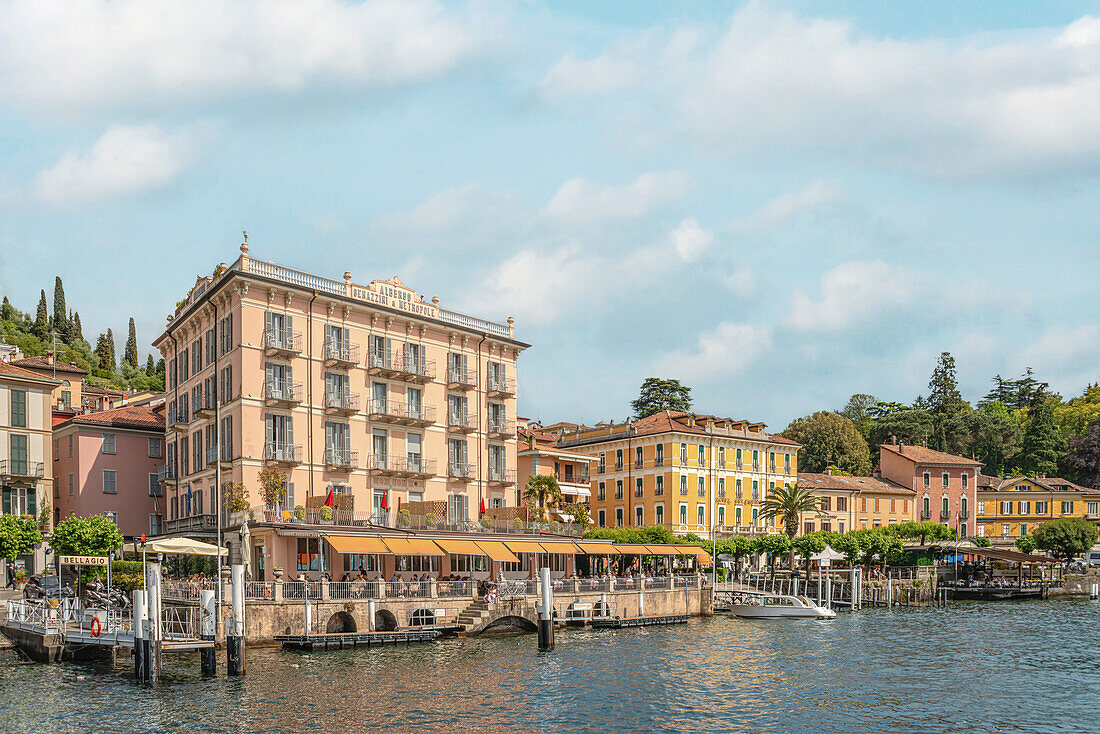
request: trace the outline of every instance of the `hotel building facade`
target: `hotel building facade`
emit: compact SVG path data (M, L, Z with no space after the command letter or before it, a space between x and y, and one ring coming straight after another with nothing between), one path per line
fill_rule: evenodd
M912 489L917 506L914 511L914 520L938 522L956 530L958 538L974 537L976 527L975 514L977 479L983 463L976 460L923 447L893 443L880 446L880 470L882 479Z
M392 527L411 516L444 514L451 524L476 521L479 508L517 505L515 413L517 356L529 345L516 341L511 317L504 325L446 310L395 279L354 285L348 272L340 282L251 257L245 243L237 261L196 282L154 344L166 361L166 440L164 482L167 534L215 535L220 499L233 484L243 483L253 509L262 510L259 475L267 467L287 475L278 507L287 516L320 509L331 490L340 511L367 524ZM255 556L261 568L271 561L271 547ZM229 512L221 505L222 527ZM298 555L317 552L307 545Z
M680 534L694 533L706 538L764 534L777 531L775 520L765 522L760 507L770 488L796 483L798 443L765 432L765 424L666 410L636 421L563 431L558 447L597 458L591 485L590 513L595 527L638 527L660 525Z
M977 479L977 536L991 539L994 545L1013 545L1021 537L1032 533L1042 523L1048 520L1071 517L1093 521L1100 520L1100 490L1080 486L1065 479L1045 476L1000 478L979 475Z

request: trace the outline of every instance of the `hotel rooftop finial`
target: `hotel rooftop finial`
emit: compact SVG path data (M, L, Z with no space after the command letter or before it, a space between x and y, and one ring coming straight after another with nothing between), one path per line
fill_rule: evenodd
M248 234L247 230L243 230L243 236L244 242L241 243L240 249L242 253L248 253L249 247L247 243L248 238Z
M344 276L345 281L350 281L352 276L351 275L350 271L345 271Z

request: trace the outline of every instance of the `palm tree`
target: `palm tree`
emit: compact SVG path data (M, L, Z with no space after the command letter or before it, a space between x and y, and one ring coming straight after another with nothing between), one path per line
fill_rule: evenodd
M551 475L532 475L528 480L525 486L524 495L525 500L532 500L536 503L540 520L545 517L544 509L555 505L563 500L563 496L556 478Z
M773 488L769 490L762 505L762 517L766 520L778 517L789 540L793 540L798 533L801 514L811 512L822 515L821 500L814 495L812 488L802 488L796 483ZM789 558L789 566L793 568L795 551L792 545Z

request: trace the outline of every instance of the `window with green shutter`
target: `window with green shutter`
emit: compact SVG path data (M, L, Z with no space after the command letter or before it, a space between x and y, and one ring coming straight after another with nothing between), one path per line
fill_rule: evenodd
M11 463L11 474L18 476L27 476L27 435L22 435L12 434L10 437L10 451L9 455Z
M27 427L26 402L26 390L10 390L11 400L11 425L14 427Z

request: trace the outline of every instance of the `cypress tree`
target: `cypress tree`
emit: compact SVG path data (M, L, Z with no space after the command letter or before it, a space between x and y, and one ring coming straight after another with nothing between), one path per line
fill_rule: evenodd
M11 304L7 296L3 296L2 304L0 304L0 319L7 321L15 321L18 315L18 313Z
M145 370L145 374L148 376L154 376L156 371L154 359L152 354L148 354Z
M60 276L55 276L55 282L53 296L53 326L59 333L63 340L68 341L69 327L68 323L65 296L62 281Z
M138 350L134 320L131 316L129 320L128 331L128 337L126 342L123 363L127 364L136 369L138 366Z
M113 358L113 354L109 345L107 335L102 333L97 338L96 346L94 351L99 363L99 369L108 372L113 372L114 368Z
M81 320L78 312L75 312L71 324L73 337L72 335L71 341L79 341L84 339L82 332Z
M49 333L49 322L47 304L44 290L40 290L40 299L37 310L36 317L31 329L32 333L40 339L44 340L48 339Z
M110 371L114 373L116 362L116 350L113 335L113 331L109 328L106 335L106 339L109 357Z

